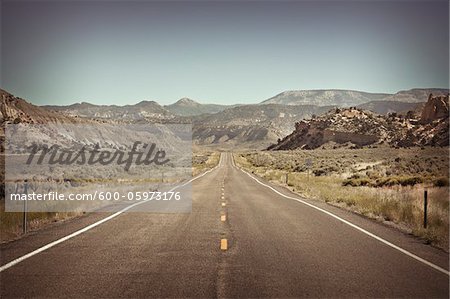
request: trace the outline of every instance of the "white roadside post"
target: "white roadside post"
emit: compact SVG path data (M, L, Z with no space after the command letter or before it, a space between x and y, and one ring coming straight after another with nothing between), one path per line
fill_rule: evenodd
M310 158L306 158L305 163L305 164L307 168L307 176L309 182L310 170L310 169L312 165L312 159Z

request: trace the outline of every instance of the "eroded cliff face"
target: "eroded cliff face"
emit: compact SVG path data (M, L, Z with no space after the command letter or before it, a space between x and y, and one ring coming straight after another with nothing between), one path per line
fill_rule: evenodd
M21 98L16 97L5 91L0 89L0 94L1 98L0 105L0 123L4 124L5 123L31 123L29 124L38 123L71 123L78 122L78 120L72 117L67 116L61 113L59 113L42 108L29 103Z
M5 91L1 90L0 91L1 95L0 110L0 120L1 122L6 121L13 120L19 117L25 113L21 112L16 108L17 100L10 94Z
M430 93L428 100L423 109L421 115L420 121L423 125L437 120L449 117L449 95L441 96L434 96Z
M355 108L342 109L336 108L321 116L296 123L294 132L284 138L279 140L277 144L271 145L268 149L274 150L307 149L314 149L328 143L343 144L352 144L359 147L375 144L384 144L401 147L420 146L449 146L449 95L437 96L430 95L427 102L417 118L412 111L405 116L395 114L395 113L385 116Z

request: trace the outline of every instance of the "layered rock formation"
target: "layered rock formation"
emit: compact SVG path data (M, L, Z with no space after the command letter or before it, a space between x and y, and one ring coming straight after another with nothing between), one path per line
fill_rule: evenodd
M440 119L449 117L449 95L443 96L434 96L430 93L428 100L423 109L421 114L420 123L426 124L434 121Z
M76 121L74 118L36 106L31 104L20 98L14 96L0 88L1 103L0 101L0 123L4 124L5 123L46 123L50 122L57 123L71 123Z
M360 147L375 144L386 144L399 147L422 146L449 146L449 96L434 96L430 94L427 102L423 108L418 119L415 112L407 113L406 117L393 113L385 116L355 108L342 109L336 108L319 117L301 121L296 123L294 132L269 147L269 150L314 149L328 143L343 144L352 144Z

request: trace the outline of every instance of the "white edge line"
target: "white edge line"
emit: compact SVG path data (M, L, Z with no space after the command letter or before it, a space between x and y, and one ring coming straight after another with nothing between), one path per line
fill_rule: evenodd
M87 231L108 221L118 216L128 210L140 204L146 203L148 201L143 201L131 205L111 215L85 227L75 232L64 237L54 241L16 259L0 267L0 273L7 269L31 257L55 246L63 242L73 238ZM182 187L195 180L202 177L220 167L220 161L222 158L222 154L218 165L211 169L193 178L181 185L176 186L169 190L170 192L178 188Z
M381 242L390 247L395 249L412 258L445 274L450 276L450 272L445 269L426 260L398 246L370 232L342 218L328 211L314 205L303 200L289 196L283 194L272 187L259 181L259 180L241 168L234 166L246 174L258 183L270 189L274 192L278 194L283 197L294 200L315 209L328 215L344 223L365 234Z

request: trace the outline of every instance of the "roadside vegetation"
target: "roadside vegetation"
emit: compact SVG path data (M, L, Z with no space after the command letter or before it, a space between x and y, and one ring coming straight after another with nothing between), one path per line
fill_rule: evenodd
M19 238L23 233L23 213L19 212L5 212L5 203L4 199L0 199L0 224L1 228L0 233L0 242L3 243ZM27 212L27 230L28 232L37 230L50 224L70 219L85 214L81 212Z
M198 151L193 153L192 168L192 172L193 176L195 176L201 173L213 168L217 165L218 165L220 158L220 152L208 151Z
M234 155L237 164L261 177L278 184L284 185L300 195L307 198L322 200L326 202L390 224L422 238L427 242L448 251L449 245L449 172L448 148L414 148L406 149L384 148L366 148L362 149L322 149L303 151L247 152ZM428 189L428 229L423 229L423 190ZM311 163L308 168L308 159Z
M4 178L5 157L2 151L0 158L0 176L1 187L0 190L0 243L8 242L20 238L23 234L23 220L24 214L21 212L5 212L5 187L4 183L5 177ZM27 232L34 231L53 223L66 220L83 215L85 213L79 212L27 212Z
M4 193L2 188L0 200L0 242L3 243L19 238L23 235L23 212L5 212L5 206ZM83 212L27 212L27 231L34 231L47 226L53 223L63 221L83 215ZM211 151L197 151L193 153L192 168L192 172L194 176L215 167L219 163L220 153ZM74 178L71 182L73 186L75 183L92 183L95 181L89 180L82 180L79 182ZM1 180L4 181L3 173L1 173ZM4 165L3 163L4 159L0 159L1 160L0 164Z

